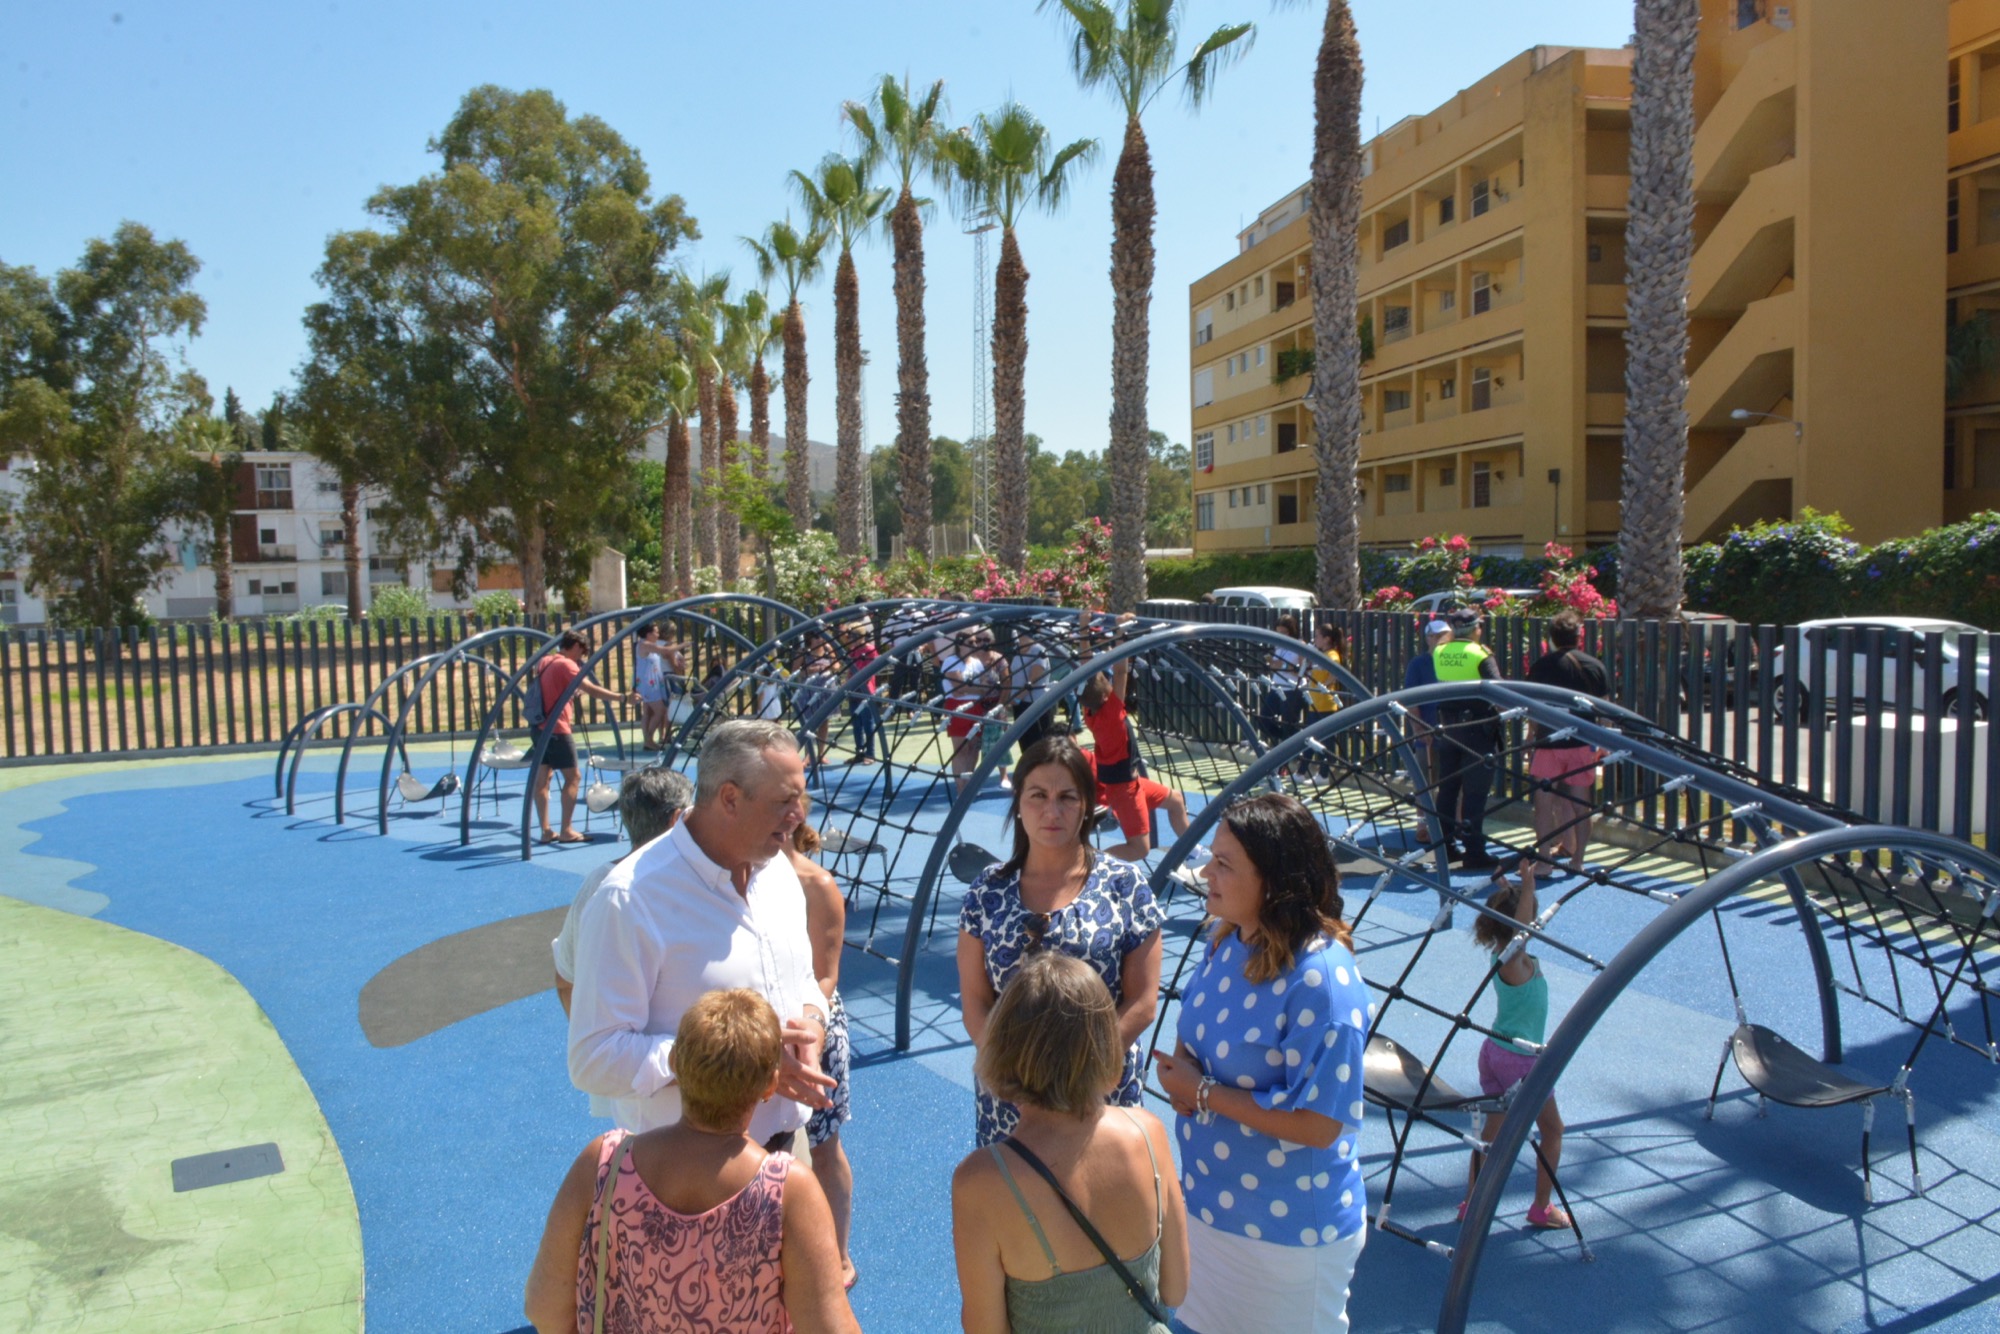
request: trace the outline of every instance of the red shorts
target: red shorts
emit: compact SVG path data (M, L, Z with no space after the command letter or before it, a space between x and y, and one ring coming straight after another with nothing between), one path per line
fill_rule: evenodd
M1534 750L1529 771L1532 778L1569 787L1589 787L1594 785L1599 764L1604 753L1588 746L1538 747Z
M1172 794L1168 788L1150 778L1139 778L1125 783L1100 785L1099 800L1117 816L1121 831L1128 839L1150 834L1153 813L1163 805Z
M954 711L946 726L947 735L955 739L961 739L970 735L983 717L996 707L998 701L992 700L966 701L946 700L946 706Z

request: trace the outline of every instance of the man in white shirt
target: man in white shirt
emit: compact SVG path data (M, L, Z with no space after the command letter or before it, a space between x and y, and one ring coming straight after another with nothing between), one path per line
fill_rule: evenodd
M692 802L693 785L683 774L661 766L625 774L619 790L619 815L634 852L668 832ZM566 1015L570 1012L576 969L576 936L583 909L623 857L599 865L586 875L552 945L557 995ZM593 1114L610 1116L609 1111L597 1111L593 1097Z
M577 973L570 1018L568 1061L572 1081L582 1090L611 1100L618 1125L635 1132L678 1121L681 1101L668 1061L680 1016L710 990L743 987L762 993L784 1021L785 1052L776 1096L759 1106L750 1124L751 1137L767 1144L791 1139L834 1083L817 1068L827 1019L813 964L801 885L783 850L803 817L806 771L794 737L780 724L738 718L711 729L698 755L695 804L674 829L617 865L584 909L577 933Z

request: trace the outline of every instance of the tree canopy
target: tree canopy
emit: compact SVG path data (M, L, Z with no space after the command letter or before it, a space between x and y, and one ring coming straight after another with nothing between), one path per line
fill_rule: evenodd
M676 357L670 254L699 233L678 195L655 200L641 156L595 116L570 117L553 94L474 88L431 147L442 169L411 184L381 189L367 205L382 227L331 237L318 278L328 296L305 316L311 347L301 384L323 416L311 446L355 467L385 495L385 516L397 541L453 559L462 586L480 565L508 555L520 566L526 610L543 611L548 588L580 585L599 539L619 519L613 495L629 487L634 451L664 416L665 369Z

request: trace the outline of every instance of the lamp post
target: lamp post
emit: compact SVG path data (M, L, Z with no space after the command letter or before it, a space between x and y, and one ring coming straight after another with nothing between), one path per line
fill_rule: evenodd
M1756 412L1738 408L1729 413L1732 420L1740 422L1746 422L1756 418L1764 418L1793 425L1796 441L1802 442L1803 430L1803 423L1795 419L1778 414L1763 412Z

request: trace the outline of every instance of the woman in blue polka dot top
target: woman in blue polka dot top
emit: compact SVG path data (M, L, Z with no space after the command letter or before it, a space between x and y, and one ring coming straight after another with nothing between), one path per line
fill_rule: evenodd
M1157 1079L1178 1113L1191 1257L1190 1287L1177 1319L1197 1334L1261 1334L1272 1329L1346 1332L1347 1289L1367 1232L1357 1140L1363 1115L1363 1054L1374 1007L1352 954L1331 846L1311 812L1293 797L1266 793L1234 803L1220 820L1204 872L1216 931L1198 971L1184 987L1175 1054L1156 1053Z

